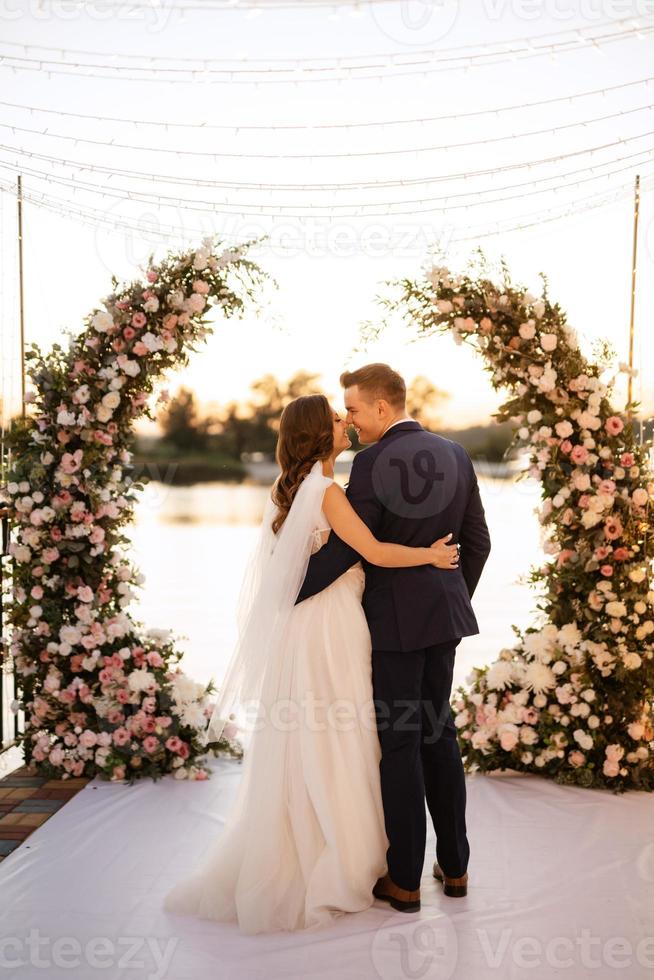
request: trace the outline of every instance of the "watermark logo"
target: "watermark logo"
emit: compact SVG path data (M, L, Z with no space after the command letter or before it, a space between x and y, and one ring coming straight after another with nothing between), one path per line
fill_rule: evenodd
M453 974L457 963L458 951L456 932L448 916L438 913L432 917L401 923L397 914L388 918L385 925L376 932L372 945L371 954L374 967L381 980L448 980Z
M373 20L384 35L395 42L408 46L427 46L446 37L454 27L459 13L459 0L402 0L402 2L373 4L371 8Z
M397 516L413 519L423 519L435 516L445 510L455 495L458 483L458 463L453 446L445 440L440 441L437 448L426 447L423 431L403 435L401 441L389 440L376 458L372 470L372 481L375 494L386 509Z

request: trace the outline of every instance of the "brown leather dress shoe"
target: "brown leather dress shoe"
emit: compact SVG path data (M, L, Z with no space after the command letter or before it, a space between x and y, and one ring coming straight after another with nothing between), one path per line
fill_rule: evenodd
M462 877L455 878L448 877L444 874L437 862L434 862L433 871L434 878L442 882L444 895L451 897L465 897L467 894L468 876L466 872Z
M376 899L383 901L387 901L395 910L405 912L412 912L419 911L421 906L420 899L420 890L410 891L401 888L394 883L388 874L378 880L373 889L373 894Z

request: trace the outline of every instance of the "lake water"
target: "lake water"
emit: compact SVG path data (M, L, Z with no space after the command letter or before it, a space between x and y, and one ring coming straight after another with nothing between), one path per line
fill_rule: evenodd
M234 612L243 570L260 522L268 489L259 485L208 483L187 487L174 487L152 482L145 487L136 510L136 520L130 531L136 563L147 579L130 612L148 626L167 628L184 637L179 644L185 653L183 665L186 672L204 682L212 676L218 685L231 655L236 634ZM502 647L513 643L512 623L525 628L532 620L536 600L530 589L518 580L544 558L539 543L539 526L534 511L539 501L539 485L531 480L518 482L480 477L479 484L491 536L492 550L473 600L481 634L463 639L457 650L455 686L463 682L471 667L492 661Z

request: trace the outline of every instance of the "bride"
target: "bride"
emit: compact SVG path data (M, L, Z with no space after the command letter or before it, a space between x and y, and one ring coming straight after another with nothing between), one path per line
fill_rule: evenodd
M332 530L369 562L390 568L432 564L442 568L456 568L457 550L440 539L429 549L379 542L355 512L333 477L335 458L351 445L345 424L322 394L296 398L282 411L276 457L281 471L267 504L259 536L242 585L238 613L239 639L205 737L213 742L231 719L238 719L246 740L242 779L225 827L191 876L177 883L163 900L167 910L217 920L236 920L244 933L317 928L344 913L364 910L373 903L372 886L385 872L387 847L379 777L380 752L372 696L370 635L361 603L365 576L359 561L325 590L295 606L311 553L321 548Z

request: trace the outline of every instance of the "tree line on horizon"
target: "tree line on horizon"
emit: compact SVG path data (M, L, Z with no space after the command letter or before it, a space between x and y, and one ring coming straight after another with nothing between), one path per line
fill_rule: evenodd
M252 382L248 397L241 402L231 401L217 412L203 413L194 392L183 386L156 416L161 431L159 451L167 446L179 453L195 455L212 454L239 463L253 454L274 458L280 416L284 407L296 397L321 392L320 375L299 371L286 381L268 374ZM450 394L436 387L426 376L416 376L407 387L407 412L427 428L460 441L473 457L494 461L502 460L511 440L510 424L493 422L457 430L442 428L441 411ZM139 441L142 449L154 440L142 436ZM353 451L361 448L352 431Z

